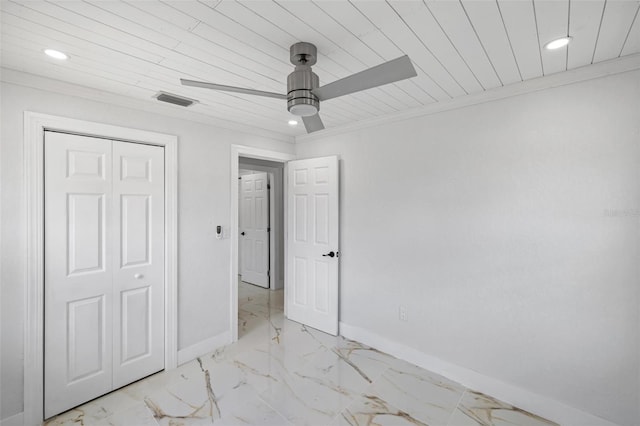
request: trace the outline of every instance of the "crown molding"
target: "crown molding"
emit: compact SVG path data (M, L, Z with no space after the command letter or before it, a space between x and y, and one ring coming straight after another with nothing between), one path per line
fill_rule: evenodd
M67 82L24 72L9 68L0 68L0 81L7 83L50 92L77 97L89 100L143 111L203 124L228 130L294 144L295 140L293 136L266 129L264 129L206 115L186 109L178 109L172 106L160 104L153 99L146 101Z
M295 143L302 143L315 141L338 135L387 124L480 104L552 88L622 73L640 69L640 53L618 58L566 71L484 91L403 111L396 113L364 120L295 137Z

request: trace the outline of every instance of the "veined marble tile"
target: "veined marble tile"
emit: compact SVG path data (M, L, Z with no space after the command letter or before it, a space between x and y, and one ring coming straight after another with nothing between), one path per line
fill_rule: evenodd
M305 365L299 374L318 380L355 397L359 395L386 371L396 359L359 343L340 338L342 341L338 347L331 347L317 353L312 360Z
M85 421L84 425L107 426L159 426L152 413L144 403L138 403L138 404L126 410L118 412L98 422L94 423Z
M219 421L216 421L215 425L238 425L285 426L291 424L260 398L251 386L245 385L241 385L222 396L219 401L222 417Z
M354 396L347 391L335 386L335 384L316 377L306 376L298 371L285 370L280 373L278 381L270 384L265 391L260 393L260 397L289 421L296 425L327 425L333 422L337 415L352 402Z
M334 424L336 426L368 426L372 425L389 426L401 426L408 425L429 426L409 414L403 411L374 395L363 395L339 415Z
M371 387L367 389L366 395L377 398L382 402L406 414L411 418L430 425L446 425L449 418L456 407L465 390L463 386L445 378L398 359L393 361L393 366L386 370L379 379L375 381Z
M484 394L468 390L466 391L457 408L450 419L448 424L452 426L509 426L513 425L524 426L558 426L557 424L508 404L495 399Z

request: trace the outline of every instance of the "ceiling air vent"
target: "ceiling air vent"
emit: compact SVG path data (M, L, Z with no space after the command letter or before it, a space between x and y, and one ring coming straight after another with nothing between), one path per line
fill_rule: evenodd
M158 101L160 101L184 107L190 106L199 101L191 99L176 95L165 92L160 91L155 96Z

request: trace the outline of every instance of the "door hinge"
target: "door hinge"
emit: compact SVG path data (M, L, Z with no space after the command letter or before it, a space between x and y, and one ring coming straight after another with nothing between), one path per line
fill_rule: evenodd
M270 232L271 230L271 228L267 228L267 232Z
M271 189L271 185L269 184L267 184L267 189Z
M268 277L270 277L270 270L268 270L267 273Z

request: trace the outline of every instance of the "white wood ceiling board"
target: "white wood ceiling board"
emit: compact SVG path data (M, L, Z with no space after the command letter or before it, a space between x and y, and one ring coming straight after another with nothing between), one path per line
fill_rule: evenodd
M383 34L358 10L350 2L334 1L317 1L315 4L353 34L366 46L379 57L381 61L388 61L404 55L404 53ZM394 84L413 97L419 102L424 105L434 102L436 100L418 83L416 78L401 81ZM437 86L431 82L433 86L440 90ZM375 40L372 44L371 37Z
M83 16L60 6L65 2L51 3L40 1L28 1L23 3L25 7L42 13L42 14L51 18L55 18L64 23L65 28L65 32L75 33L79 28L83 33L88 34L87 40L91 41L100 40L103 36L107 45L111 43L119 43L120 46L125 45L135 47L136 51L143 55L149 52L161 58L171 49L161 46L158 44L134 37L127 33L110 26ZM50 20L48 25L46 18L44 22L46 26L50 26Z
M427 1L425 3L458 50L485 89L501 86L501 83L488 57L484 51L460 3L459 2L437 1Z
M628 34L624 45L621 52L621 55L628 55L640 52L640 4L635 15L633 24Z
M325 52L325 55L342 64L353 72L357 72L385 62L358 38L315 4L307 0L293 2L289 1L279 2L279 4L316 31L325 35L333 44L333 51ZM386 102L398 110L422 105L392 83L375 89L370 89L372 93L377 90L385 94Z
M299 41L296 37L265 19L255 12L243 4L236 1L225 1L217 5L215 11L238 23L241 26L259 35L279 47L288 54L284 58L288 58L289 47L293 44Z
M348 1L327 1L317 0L313 2L325 12L329 14L346 27L355 35L360 38L377 30L376 26L364 15Z
M509 38L513 47L517 63L524 80L542 76L542 66L540 48L538 40L532 1L498 0L498 5L506 27Z
M504 23L496 2L464 0L462 4L485 50L503 85L511 84L522 80L505 28Z
M202 23L192 31L202 37L202 42L195 46L202 50L209 50L212 55L218 56L246 69L251 69L256 72L274 79L278 76L287 75L292 69L285 63L261 52L253 47L237 41L230 37L218 31L214 28L204 23ZM227 48L224 46L234 46ZM180 49L179 45L176 50Z
M187 31L191 30L197 26L200 20L183 13L157 0L145 0L143 3L138 0L124 0L127 4L157 18L170 21L174 25Z
M129 40L133 39L146 41L145 45L154 45L159 47L158 51L161 52L165 49L170 49L178 45L180 41L156 31L150 30L142 26L138 23L114 14L92 4L82 1L68 0L70 1L61 1L54 3L59 9L63 9L70 13L67 16L71 19L70 23L83 21L89 24L95 31L98 28L110 29L116 39ZM29 6L40 10L44 2L37 1L30 1Z
M464 88L465 93L475 93L483 90L481 85L467 64L443 31L428 8L421 2L411 2L394 0L390 4L421 41L426 48L446 67L460 86Z
M41 26L34 28L34 24L16 16L5 13L2 17L2 29L3 33L16 35L22 39L40 43L38 51L40 52L45 47L53 47L65 52L73 58L78 55L103 61L109 68L133 69L145 75L157 75L162 74L167 77L169 73L162 67L155 63L116 51L90 42L85 39L78 38L59 31Z
M174 40L179 43L194 36L187 29L183 28L168 20L159 18L147 12L122 1L83 0L101 11L101 15L110 14L120 17L118 24L112 26L125 29L131 25L145 32L144 36L135 36L145 39L155 39L155 34L160 34ZM174 11L166 18L171 19L175 16L184 16L180 12ZM103 21L102 22L109 23L109 21ZM168 46L171 48L176 46Z
M17 27L13 23L20 24L19 18L13 17L12 22L8 22L5 14L2 21L3 31L7 31L3 36L5 40L15 37L24 42L25 48L30 48L42 57L42 46L49 46L62 47L62 51L66 52L72 58L72 62L67 62L66 66L74 66L76 57L85 57L102 63L102 66L111 69L118 69L127 70L140 74L140 78L147 76L156 76L161 75L166 79L170 74L154 64L118 53L86 42L49 29L41 29L37 32L30 30L28 26L24 28Z
M330 51L333 43L324 36L311 28L305 23L276 3L268 1L257 1L242 1L243 4L274 24L297 37L298 41L310 41L316 45L318 52L318 63L313 67L319 75L321 86L360 70L350 70L343 65L326 56L325 52ZM377 110L374 114L393 112L397 110L366 91L362 91L348 96L355 101L359 101L358 107Z
M353 4L368 17L379 30L386 35L397 42L403 51L411 57L412 62L420 68L423 72L431 77L438 86L450 97L460 96L466 93L464 89L443 66L433 54L427 50L418 38L405 23L386 2L378 2L360 1Z
M586 65L591 63L596 42L600 23L604 8L605 0L577 1L570 1L570 10L569 33L572 39L568 47L567 69L572 69Z
M625 41L627 35L636 15L639 2L635 1L621 0L608 0L605 6L604 13L593 59L594 63L618 57Z
M215 10L224 14L230 18L247 26L253 31L268 39L278 43L288 52L291 45L296 42L301 41L301 37L290 33L281 28L244 4L237 2L225 2L220 3ZM349 110L361 112L368 116L375 115L379 115L384 112L372 106L365 101L360 100L357 96L350 96L335 100L331 100L331 105L348 106ZM322 61L321 61L313 67L315 72L319 75L321 83L335 81L338 77L328 69ZM286 82L286 74L282 79ZM296 24L300 24L298 20ZM321 110L325 107L321 106Z
M61 67L60 65L49 61L44 61L40 58L34 59L23 53L17 53L7 50L3 45L2 56L3 62L11 62L14 69L39 75L43 74L51 78L69 82L82 86L90 87L141 99L145 98L149 99L153 96L153 92L136 86L131 84L127 84L97 76L96 74L83 72L73 69Z
M201 3L195 2L185 2L180 4L180 9L192 16L198 16L203 22L191 31L221 46L234 46L228 50L232 53L242 57L245 62L250 63L257 62L281 74L291 72L291 67L288 58L288 50L283 49L266 39L236 23L230 19Z
M159 87L171 93L179 94L182 87L178 84L156 79L133 72L123 72L116 68L111 67L107 64L86 59L79 55L75 55L73 63L68 62L62 63L51 62L52 65L56 66L60 69L65 68L87 75L101 77L108 81L114 82L134 87L146 89L151 95L143 99L152 100L152 96L157 92ZM225 112L228 117L234 117L256 123L263 122L263 129L267 124L278 122L267 117L277 115L278 110L271 105L259 105L249 99L237 99L233 108L229 106L229 99L234 96L218 92L212 95L199 97L202 104L215 107L217 111ZM8 54L21 55L36 63L42 56L38 49L30 49L30 43L17 39L12 36L3 36L3 47ZM285 117L279 121L286 121ZM177 78L172 80L177 82ZM135 82L131 86L131 81Z
M28 21L37 25L33 28L35 32L39 31L38 27L53 29L78 38L81 38L95 44L127 55L134 56L153 62L157 62L161 60L162 56L140 48L128 42L119 41L99 34L91 30L78 27L38 11L23 6L23 5L8 1L0 1L3 15L12 15Z
M537 25L539 41L543 64L543 74L547 75L567 70L567 47L553 50L548 50L544 48L544 44L561 37L566 37L568 34L569 0L537 0L533 2Z

